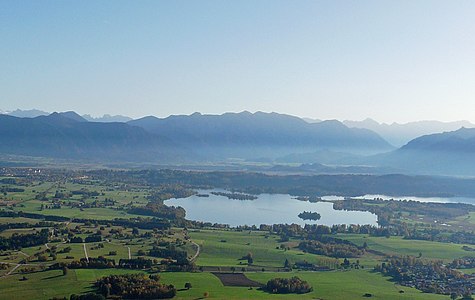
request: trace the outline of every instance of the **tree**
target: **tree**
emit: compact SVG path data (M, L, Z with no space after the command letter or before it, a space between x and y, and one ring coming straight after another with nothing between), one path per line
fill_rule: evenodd
M192 284L190 282L186 282L185 285L185 289L190 290L188 289L192 288Z
M287 269L292 269L292 268L290 263L287 258L284 263L284 268Z
M247 259L249 265L253 264L253 254L250 252L249 251L247 255L242 258Z
M46 262L48 259L46 255L39 255L38 257L38 261L41 262Z

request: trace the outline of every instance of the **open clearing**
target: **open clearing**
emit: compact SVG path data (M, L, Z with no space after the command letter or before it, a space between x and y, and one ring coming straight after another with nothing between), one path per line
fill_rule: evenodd
M223 285L225 286L246 287L260 287L263 285L260 283L249 279L242 273L222 273L212 272L212 274L219 278Z

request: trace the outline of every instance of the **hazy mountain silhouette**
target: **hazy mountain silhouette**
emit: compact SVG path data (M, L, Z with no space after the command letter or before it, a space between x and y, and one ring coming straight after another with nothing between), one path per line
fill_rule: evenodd
M380 165L396 166L415 173L425 173L449 175L466 175L475 176L475 128L462 128L455 131L426 135L415 139L399 149L390 153L375 156L373 162Z
M73 111L69 111L67 112L62 112L59 114L65 114L66 117L69 114L71 118L72 117L77 118L77 120L95 122L127 122L133 120L133 119L127 116L119 115L115 115L105 114L101 117L92 117L91 115L87 114L81 116ZM11 112L5 111L0 110L0 114L4 114L16 117L27 118L32 118L40 116L46 116L51 113L43 111L38 109L24 110L17 109Z
M185 156L184 151L166 138L151 134L140 128L121 123L101 123L87 122L74 112L65 112L31 118L21 118L5 115L0 115L0 152L8 154L73 159L86 159L90 161L119 161L128 162L132 161L149 162L179 161ZM191 156L188 152L186 156Z
M199 163L234 158L280 163L308 163L295 171L316 172L376 172L391 170L414 173L475 176L475 128L462 128L458 130L422 136L412 140L396 151L379 135L368 129L350 128L338 121L333 120L309 123L297 117L274 113L227 113L220 115L204 115L197 113L187 116L172 116L165 118L147 117L125 123L117 122L91 122L72 111L31 118L0 115L0 153L18 155L85 160L95 162L116 162L165 163L192 162Z
M28 110L24 110L16 109L15 111L9 112L4 113L7 114L11 116L23 118L32 118L40 116L48 115L49 113L47 112L35 109Z
M364 128L369 129L377 133L393 145L399 147L420 136L448 131L456 130L462 127L473 128L475 125L467 121L444 122L436 121L421 121L402 124L396 123L389 124L383 123L379 123L372 119L369 118L362 121L343 121L344 124L351 128Z
M101 117L92 117L91 115L87 114L81 116L88 121L93 122L127 122L133 120L133 119L127 116L119 115L113 115L105 114Z
M375 153L387 151L394 149L387 142L374 132L364 129L349 128L340 122L333 120L311 124L297 117L282 114L257 112L256 113L243 112L239 113L227 113L220 115L204 115L197 113L187 116L172 116L162 119L151 116L128 122L128 124L141 127L152 133L166 137L180 144L185 145L204 156L213 156L223 158L235 157L240 158L276 157L292 153L301 153L315 151L319 149L328 149L354 153Z
M75 112L73 111L69 111L65 112L61 112L57 113L59 115L66 118L79 122L87 122L87 120Z

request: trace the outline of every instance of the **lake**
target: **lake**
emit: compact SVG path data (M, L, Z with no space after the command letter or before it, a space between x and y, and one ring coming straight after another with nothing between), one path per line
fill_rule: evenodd
M171 206L182 206L186 211L186 218L191 220L215 223L228 224L232 226L244 225L279 224L285 223L289 224L294 223L302 225L309 224L318 224L330 226L336 224L363 224L377 225L377 216L368 212L333 210L333 203L323 202L313 203L297 200L293 196L282 194L260 194L256 200L238 200L228 199L227 197L210 194L211 191L199 191L200 194L209 194L208 197L199 197L195 195L187 198L165 200L165 204ZM317 221L303 220L298 217L298 214L304 211L318 212L321 216L321 219ZM222 190L212 190L215 191L224 191Z

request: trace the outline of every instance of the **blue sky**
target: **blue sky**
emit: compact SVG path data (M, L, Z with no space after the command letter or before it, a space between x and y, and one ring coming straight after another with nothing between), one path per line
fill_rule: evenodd
M322 119L363 119L367 117L386 122L428 119L451 120L465 119L475 121L475 1L190 1L22 1L0 0L0 110L39 108L48 111L74 110L83 114L101 115L107 113L133 116L201 113L221 113L229 111L272 111Z

